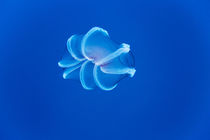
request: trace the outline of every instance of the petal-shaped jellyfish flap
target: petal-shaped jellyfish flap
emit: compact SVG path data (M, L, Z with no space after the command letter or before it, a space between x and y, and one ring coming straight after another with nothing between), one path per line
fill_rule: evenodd
M86 59L90 60L94 62L96 62L100 60L105 57L111 53L115 51L119 48L119 45L110 40L109 36L106 30L103 29L98 27L93 27L88 33L84 35L82 42L82 52Z
M90 90L94 88L96 86L95 83L93 76L93 73L94 65L90 60L89 62L88 60L84 62L81 67L80 72L80 79L82 86L86 89Z
M119 81L126 77L128 75L122 74L107 74L105 73L100 70L100 66L95 65L94 67L93 74L96 85L100 88L104 90L110 90L114 89L117 85Z
M119 58L120 60L123 64L128 66L129 67L133 67L134 69L135 65L135 60L132 52L130 51L127 53L122 54Z
M62 59L58 62L58 65L62 68L66 68L74 66L80 63L80 61L74 59L70 54L65 54L67 55L64 55Z
M128 53L124 53L117 57L113 59L108 63L100 66L101 71L105 72L103 73L112 74L129 74L131 78L132 77L134 76L136 70L134 68L134 60L131 53L130 52Z
M68 68L64 70L63 74L63 78L66 79L71 79L78 80L79 78L80 68L82 64L83 63L80 63L76 65Z
M76 60L81 61L85 60L84 56L82 54L81 49L81 45L82 35L73 35L68 39L67 44L67 48L69 52Z

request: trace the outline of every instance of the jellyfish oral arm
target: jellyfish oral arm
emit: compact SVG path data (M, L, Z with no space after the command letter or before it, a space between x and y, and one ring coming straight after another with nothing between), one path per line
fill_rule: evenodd
M130 77L133 77L136 71L134 68L128 68L114 69L116 68L108 69L104 70L102 66L100 68L102 72L106 73L107 74L129 74Z
M124 43L120 45L123 46L114 52L110 54L104 58L97 62L94 63L97 65L103 65L110 61L111 60L119 56L123 53L128 53L130 50L130 46L127 44Z

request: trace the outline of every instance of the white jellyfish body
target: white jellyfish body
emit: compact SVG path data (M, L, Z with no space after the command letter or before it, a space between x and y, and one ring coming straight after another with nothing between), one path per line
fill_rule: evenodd
M85 89L90 90L97 86L103 90L111 90L115 88L120 80L128 76L133 77L136 71L134 67L135 66L134 62L134 58L130 50L130 46L124 43L119 45L112 41L109 37L108 32L101 28L97 27L94 27L84 35L74 35L69 38L67 42L67 46L68 54L64 56L62 60L57 63L61 68L65 68L63 74L63 79L71 79L78 78Z

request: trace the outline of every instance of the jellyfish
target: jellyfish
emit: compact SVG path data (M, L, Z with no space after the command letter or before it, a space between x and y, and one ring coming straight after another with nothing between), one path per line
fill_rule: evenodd
M98 27L94 27L88 31L85 35L72 35L67 41L67 54L63 56L63 58L58 62L58 66L64 69L63 76L64 79L76 79L80 81L83 88L89 90L96 88L94 87L99 87L100 89L109 91L115 88L121 80L127 77L133 77L136 71L135 66L134 56L130 50L130 45L126 44L127 43L118 44L110 39L109 35L107 31Z

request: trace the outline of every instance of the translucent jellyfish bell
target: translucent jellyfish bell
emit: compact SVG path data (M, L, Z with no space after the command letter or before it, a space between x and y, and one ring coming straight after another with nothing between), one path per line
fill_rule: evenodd
M65 69L63 75L63 79L75 79L77 76L81 83L84 88L90 90L96 87L96 86L104 90L111 90L115 88L119 82L121 80L128 76L133 77L135 73L135 68L134 58L130 50L130 45L123 43L119 45L111 40L109 37L108 32L103 29L98 27L93 27L89 32L84 35L74 35L69 38L67 42L67 46L68 54L63 57L61 61L57 62L59 66Z

